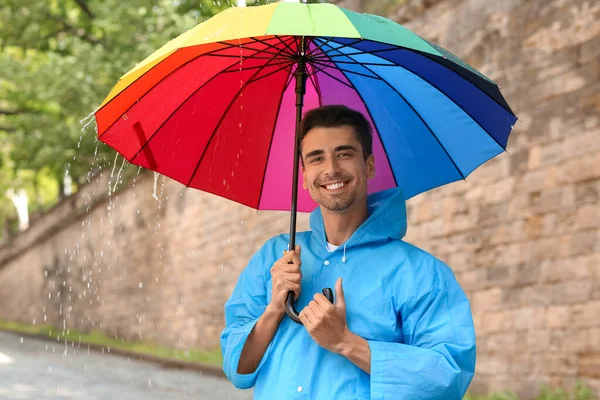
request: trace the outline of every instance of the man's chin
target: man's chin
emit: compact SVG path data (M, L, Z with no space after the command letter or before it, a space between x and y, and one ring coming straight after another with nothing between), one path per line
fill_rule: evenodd
M348 199L340 198L336 199L328 198L321 198L316 202L320 205L330 211L335 212L343 212L351 208L353 202L352 198Z

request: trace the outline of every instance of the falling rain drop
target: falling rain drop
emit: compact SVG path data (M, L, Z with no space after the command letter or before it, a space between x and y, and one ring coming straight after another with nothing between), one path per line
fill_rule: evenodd
M156 172L154 172L154 182L153 193L152 197L157 200L159 200L158 196L157 195L157 185L159 174Z

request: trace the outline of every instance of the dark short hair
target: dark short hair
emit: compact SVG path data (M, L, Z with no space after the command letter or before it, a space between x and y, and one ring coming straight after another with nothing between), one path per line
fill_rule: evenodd
M362 113L351 109L343 105L329 105L316 108L309 111L305 114L301 122L300 141L304 138L311 129L320 127L325 128L329 128L345 126L349 126L354 128L358 141L362 144L364 158L367 159L372 153L372 127Z

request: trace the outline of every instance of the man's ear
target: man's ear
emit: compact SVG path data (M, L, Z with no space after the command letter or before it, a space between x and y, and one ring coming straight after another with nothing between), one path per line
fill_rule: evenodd
M366 161L367 167L367 175L368 179L372 179L376 176L375 162L373 154L369 155Z
M302 163L301 168L303 179L303 189L307 190L308 188L306 172L303 164Z

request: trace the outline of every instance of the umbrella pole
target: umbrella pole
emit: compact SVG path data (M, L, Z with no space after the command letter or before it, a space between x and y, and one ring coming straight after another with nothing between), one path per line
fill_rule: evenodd
M302 112L304 96L306 89L306 74L305 47L305 38L301 37L300 53L295 74L296 84L296 117L295 136L293 169L292 192L290 226L289 250L295 250L295 245L297 208L298 188L299 164L299 154L300 140ZM294 293L289 291L286 301L286 314L295 322L301 324L298 314L294 306L295 297Z
M298 189L299 167L299 155L300 141L302 112L304 96L306 91L306 78L307 80L306 68L305 49L306 45L305 38L301 37L300 54L298 58L298 66L295 74L296 82L296 119L294 153L293 175L292 186L292 198L290 222L290 233L289 250L295 249L296 224ZM294 292L289 291L286 300L286 313L295 323L302 324L299 318L299 314L294 307L295 297ZM323 293L332 304L334 300L332 288L324 288Z

